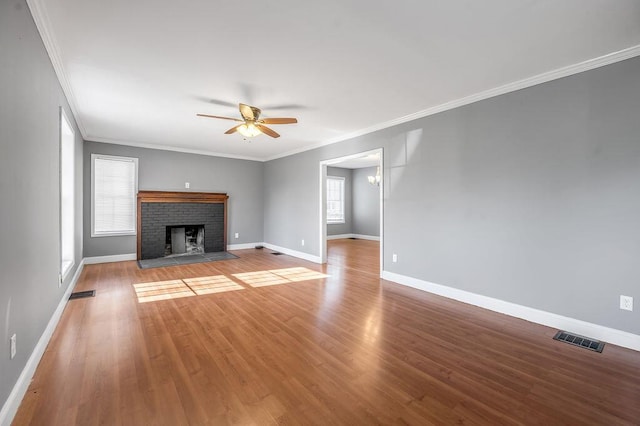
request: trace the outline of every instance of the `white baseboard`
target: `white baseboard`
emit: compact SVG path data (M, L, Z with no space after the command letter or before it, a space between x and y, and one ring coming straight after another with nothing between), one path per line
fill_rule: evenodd
M436 284L410 277L386 271L383 271L381 276L383 279L435 294L497 312L550 327L568 331L638 351L640 351L640 335L635 334L583 321L493 298L442 285Z
M84 264L94 264L115 262L124 261L137 260L137 253L131 253L129 254L112 255L102 256L88 257L84 258Z
M0 412L0 426L10 425L27 391L37 367L55 330L68 301L69 297L77 282L84 267L85 262L83 258L74 274L48 324L33 350L27 362L11 392Z
M378 236L374 236L359 234L352 234L354 238L367 240L380 241L380 237Z
M295 257L306 260L316 263L322 263L320 257L306 253L301 252L282 247L267 243L263 243L264 247L276 251Z
M265 245L261 242L256 242L254 243L231 244L227 244L227 250L229 251L234 250L253 249L258 245Z
M380 241L380 237L378 236L374 236L359 234L355 234L352 233L348 234L327 235L327 240L343 239L354 238L368 240Z
M326 239L328 240L343 239L351 238L353 234L337 234L335 235L327 235Z

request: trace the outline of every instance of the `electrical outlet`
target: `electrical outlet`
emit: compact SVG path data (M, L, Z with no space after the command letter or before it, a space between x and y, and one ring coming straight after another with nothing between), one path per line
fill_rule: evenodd
M303 238L301 241L301 245L304 246L305 245L305 241Z
M398 259L397 253L396 255L395 252L392 256L392 262L396 263Z
M624 310L633 311L633 298L634 297L621 295L620 298L620 309Z
M190 184L189 182L185 182L185 189L189 189L190 188Z
M10 359L13 359L15 356L17 352L16 341L16 334L14 333L10 338Z
M236 232L235 235L235 239L238 239L239 237L239 233Z

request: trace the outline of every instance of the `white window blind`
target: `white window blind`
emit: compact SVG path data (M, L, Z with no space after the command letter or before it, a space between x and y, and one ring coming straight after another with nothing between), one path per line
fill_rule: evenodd
M120 157L92 154L92 236L125 235L136 234L136 204L137 182L137 158Z
M60 248L61 258L60 271L63 278L70 272L75 260L75 232L74 228L75 222L75 190L74 186L75 180L75 134L62 108L60 108Z
M327 223L345 223L344 194L344 178L340 177L327 177Z

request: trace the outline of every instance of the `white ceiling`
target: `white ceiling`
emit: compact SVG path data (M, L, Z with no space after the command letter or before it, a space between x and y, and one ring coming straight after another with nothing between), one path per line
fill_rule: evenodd
M607 61L602 59L577 68L570 66L618 52L615 60L640 54L640 0L456 0L400 0L392 2L349 0L300 1L158 0L28 0L29 4L85 139L264 160L340 140L460 104L592 67ZM262 135L245 142L240 134L223 135L234 122L196 117L196 113L238 117L238 101L261 107L265 117L291 116L299 118L299 124L271 126L282 135L278 140Z

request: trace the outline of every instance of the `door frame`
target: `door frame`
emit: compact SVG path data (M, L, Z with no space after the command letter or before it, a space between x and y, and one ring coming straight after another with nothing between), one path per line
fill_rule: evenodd
M326 212L326 189L327 167L332 165L336 165L346 160L368 156L374 154L379 154L379 164L381 178L379 188L380 246L380 251L379 255L380 259L380 275L384 269L383 261L384 233L384 166L384 148L378 148L371 150L365 151L345 156L322 160L319 163L319 238L320 244L319 251L322 264L327 263L327 235Z

